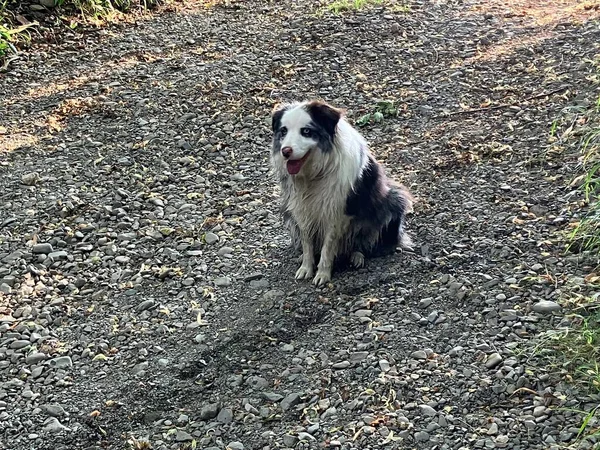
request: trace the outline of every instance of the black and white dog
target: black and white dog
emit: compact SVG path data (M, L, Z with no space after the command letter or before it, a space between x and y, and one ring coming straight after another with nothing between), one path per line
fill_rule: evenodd
M412 212L413 198L405 188L386 177L384 170L371 154L364 138L343 116L341 111L319 100L277 105L272 114L273 141L271 163L278 177L282 193L281 211L285 223L289 228L294 246L302 249L302 263L296 274L296 279L314 278L313 283L318 286L330 281L334 260L347 256L355 267L363 267L365 257L393 253L397 247L410 248L411 242L404 230L406 214ZM321 253L315 276L314 271L316 253Z

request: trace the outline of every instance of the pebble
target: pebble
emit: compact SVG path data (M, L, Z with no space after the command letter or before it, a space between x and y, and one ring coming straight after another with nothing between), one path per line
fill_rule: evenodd
M299 393L291 393L282 400L280 404L282 411L286 411L293 407L301 402L301 397Z
M182 442L191 441L195 438L187 432L183 430L177 430L176 434L175 439L178 442Z
M233 418L233 413L231 409L227 408L223 408L219 413L217 416L217 420L222 423L227 424L232 422Z
M205 235L205 240L207 244L211 245L219 241L219 236L212 232L207 232Z
M31 365L33 365L43 361L46 360L47 356L46 354L38 352L36 352L28 355L25 359L26 364Z
M47 243L39 243L32 246L32 253L35 254L49 254L53 252L54 252L53 246L51 244Z
M233 441L228 444L226 450L244 450L244 446L241 442L237 441Z
M214 282L216 286L221 287L226 287L232 284L230 278L225 276L226 277L220 277L216 278Z
M62 406L53 404L49 404L45 405L42 405L41 408L44 412L50 416L55 417L60 417L65 415L66 414L64 409Z
M220 409L218 404L216 403L213 403L205 405L200 409L200 413L199 416L201 420L209 420L215 418L218 414Z
M348 361L347 360L336 363L335 362L332 366L333 369L339 370L348 368L352 364Z
M485 363L485 366L489 369L491 369L499 365L503 360L503 359L499 353L492 353L487 359Z
M559 311L561 310L561 306L557 303L553 301L543 300L535 304L532 306L533 311L540 313L550 313L554 312Z
M418 351L413 352L410 356L415 359L418 359L422 360L427 359L427 354L426 352L422 350L418 350Z
M61 369L65 368L69 368L73 366L73 363L70 356L63 356L61 357L57 357L50 361L50 363L51 367Z
M421 412L423 415L431 417L436 415L437 413L435 410L435 409L428 405L424 404L418 406Z

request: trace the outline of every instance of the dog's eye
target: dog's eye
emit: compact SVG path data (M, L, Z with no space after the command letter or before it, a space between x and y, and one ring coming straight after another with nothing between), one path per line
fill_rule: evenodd
M301 135L304 137L311 137L312 133L312 130L309 128L302 128L301 131Z
M286 127L281 127L283 128L280 128L279 132L281 137L283 137L287 134L287 130L288 131Z

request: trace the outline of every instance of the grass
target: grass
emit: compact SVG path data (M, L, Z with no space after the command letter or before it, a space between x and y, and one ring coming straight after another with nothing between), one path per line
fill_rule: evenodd
M552 122L549 132L549 143L562 149L559 157L570 157L566 150L571 149L570 155L578 156L577 176L571 183L580 193L583 199L574 204L573 213L580 217L562 237L567 245L567 251L572 253L581 252L591 261L590 267L598 264L600 253L600 97L597 90L588 96L589 102L563 109L563 115ZM550 371L561 373L568 382L583 391L600 394L600 272L597 266L584 278L570 277L563 290L562 303L568 313L569 323L567 327L547 332L537 343L534 354L544 357ZM577 442L600 437L600 404L586 410L569 410L581 415L582 419L577 438ZM600 87L600 59L591 62L592 73L588 78L591 87Z
M127 14L137 11L149 11L164 3L172 0L54 0L54 5L43 8L39 12L54 16L55 22L75 29L80 23L90 24L98 26L106 22L111 22ZM17 0L0 0L0 63L4 60L8 61L10 57L18 54L19 49L28 44L32 38L30 32L38 27L38 23L27 19L28 10L20 11L21 2ZM6 68L7 62L4 67L0 64L2 68Z
M588 130L581 141L580 145L582 154L581 163L585 173L583 177L581 187L583 191L588 209L580 221L576 223L570 237L569 249L579 248L600 255L600 95L594 106L586 116L586 123Z
M366 8L374 6L386 6L393 12L409 12L411 7L404 2L406 1L384 0L335 0L328 3L323 9L334 14L339 14L347 12L359 11Z

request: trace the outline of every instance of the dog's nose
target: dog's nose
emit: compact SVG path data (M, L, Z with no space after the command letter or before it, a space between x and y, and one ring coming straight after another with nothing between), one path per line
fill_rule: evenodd
M284 158L288 158L292 156L293 151L291 147L283 147L281 150L281 152L284 157Z

